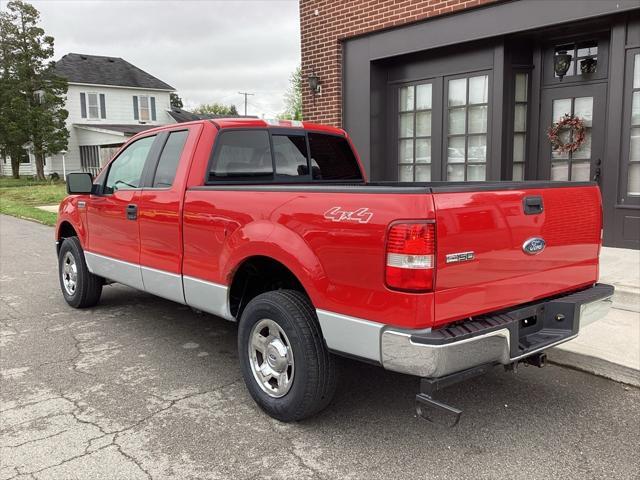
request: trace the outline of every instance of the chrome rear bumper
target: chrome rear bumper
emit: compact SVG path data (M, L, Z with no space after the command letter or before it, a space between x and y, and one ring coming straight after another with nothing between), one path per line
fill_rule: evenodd
M612 302L613 286L598 284L591 288L568 295L531 304L524 307L472 320L438 330L413 331L385 328L381 335L381 361L385 369L428 378L437 378L481 365L493 363L506 365L572 339L578 335L580 327L604 317L608 312Z

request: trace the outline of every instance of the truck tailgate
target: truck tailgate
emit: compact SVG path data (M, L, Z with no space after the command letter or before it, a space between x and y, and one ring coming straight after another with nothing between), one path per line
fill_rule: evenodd
M434 326L528 302L592 284L598 279L598 258L601 234L601 203L599 190L596 185L530 188L523 186L504 190L434 191L434 202L436 211L437 259ZM529 239L542 238L545 243L544 249L534 254L526 253L523 246ZM527 215L524 204L525 197L534 206ZM464 255L447 259L447 255L472 252L472 256ZM542 199L542 210L538 213L535 204Z

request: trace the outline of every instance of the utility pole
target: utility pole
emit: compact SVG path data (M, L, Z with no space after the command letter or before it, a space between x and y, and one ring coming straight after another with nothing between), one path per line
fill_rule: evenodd
M237 92L241 95L244 95L244 116L247 116L247 98L248 96L252 96L255 94L251 93L243 92Z

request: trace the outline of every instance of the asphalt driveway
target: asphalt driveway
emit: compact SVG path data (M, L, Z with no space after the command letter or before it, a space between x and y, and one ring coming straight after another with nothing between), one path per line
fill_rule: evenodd
M79 312L66 305L59 291L52 228L4 216L0 218L0 478L74 479L203 478L387 479L402 478L640 478L640 390L559 366L521 368L516 375L499 370L448 389L439 398L465 410L460 426L452 429L430 425L414 416L413 401L418 383L416 379L383 371L379 368L344 360L336 398L327 410L315 418L296 424L281 424L262 413L247 394L241 378L235 344L236 327L232 323L120 286L105 287L100 306Z

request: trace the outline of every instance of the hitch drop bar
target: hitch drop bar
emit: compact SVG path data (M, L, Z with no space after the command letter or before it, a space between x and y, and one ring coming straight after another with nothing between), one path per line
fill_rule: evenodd
M436 423L443 424L450 427L454 427L459 423L462 412L462 410L438 401L433 398L434 393L452 385L475 377L484 374L497 365L497 363L488 363L459 372L438 378L421 378L420 383L420 391L416 396L415 402L416 412L418 416L432 423ZM546 365L546 354L542 353L538 353L525 358L519 361L542 368ZM515 371L518 361L506 366L505 364L505 369Z

